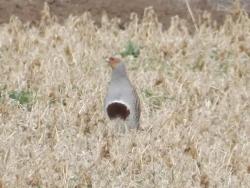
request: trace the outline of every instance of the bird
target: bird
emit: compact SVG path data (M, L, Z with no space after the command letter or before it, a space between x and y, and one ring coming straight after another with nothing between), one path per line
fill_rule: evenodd
M123 120L128 129L139 129L140 123L140 117L141 113L140 100L135 88L132 84L127 74L125 64L120 58L116 57L111 57L107 59L108 64L111 66L112 70L111 79L108 85L107 91L105 99L105 110L110 120L119 119Z

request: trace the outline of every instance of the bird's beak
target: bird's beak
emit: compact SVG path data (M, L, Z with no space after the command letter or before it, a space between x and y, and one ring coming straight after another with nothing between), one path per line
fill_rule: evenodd
M110 56L105 56L107 57L103 57L105 62L105 63L109 64L110 60Z
M105 62L108 63L109 63L110 59L111 58L105 58Z

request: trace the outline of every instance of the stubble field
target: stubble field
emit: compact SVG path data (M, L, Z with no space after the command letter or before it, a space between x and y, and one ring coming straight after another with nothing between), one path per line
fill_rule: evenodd
M138 21L136 15L132 14L130 23L122 31L115 20L109 20L104 15L101 27L95 26L89 14L76 17L70 17L60 25L45 7L40 25L23 24L18 18L13 17L9 23L0 25L0 187L163 187L250 187L250 19L243 11L237 10L227 17L224 24L219 27L212 22L207 13L200 20L196 20L197 28L191 35L185 21L173 16L169 30L163 30L152 9L146 9L142 20ZM142 105L141 130L124 133L117 132L116 123L108 121L103 110L103 102L111 71L104 58L121 53L126 64L129 76L137 89Z

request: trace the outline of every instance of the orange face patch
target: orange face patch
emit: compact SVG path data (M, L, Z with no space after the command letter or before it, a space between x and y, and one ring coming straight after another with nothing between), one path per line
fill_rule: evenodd
M112 67L113 70L117 65L118 64L120 63L120 59L115 57L110 57L108 60L109 65Z

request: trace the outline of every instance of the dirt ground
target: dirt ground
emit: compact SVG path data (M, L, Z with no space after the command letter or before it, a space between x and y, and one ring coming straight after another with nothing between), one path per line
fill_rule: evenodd
M191 21L191 18L184 0L157 0L153 1L149 0L136 0L132 1L114 0L50 0L46 0L50 7L52 13L58 17L61 22L71 14L76 15L81 14L86 11L90 11L95 20L98 25L100 22L101 15L105 12L111 17L117 17L121 18L121 26L128 21L131 12L135 12L141 17L144 11L144 7L153 6L157 13L159 17L159 19L163 24L166 28L169 24L170 18L175 15L178 15L182 18L187 18L187 20ZM0 23L4 23L9 21L10 16L14 14L24 21L30 21L35 22L39 21L40 17L40 13L43 7L45 0L11 0L7 1L1 0L0 3ZM226 12L230 11L230 7L233 1L229 1L199 0L189 0L191 8L195 15L199 14L205 10L212 12L213 18L217 20L220 24L221 23ZM249 7L249 0L244 0L243 6Z

